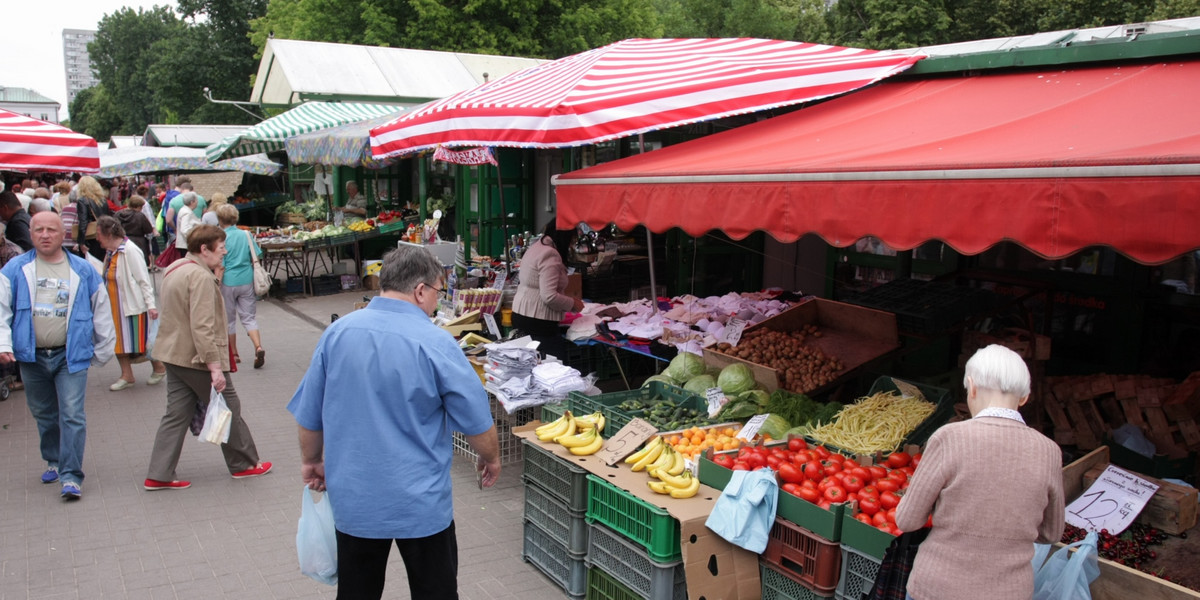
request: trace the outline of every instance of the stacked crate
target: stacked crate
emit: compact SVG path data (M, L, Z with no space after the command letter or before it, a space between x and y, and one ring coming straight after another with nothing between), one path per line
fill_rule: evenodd
M620 600L688 600L687 588L680 546L680 523L665 510L650 504L599 477L588 475L587 509L586 516L589 523L589 537L586 563L589 569L587 595L589 599Z
M531 442L524 440L524 537L522 558L536 567L565 591L568 597L578 600L584 598L588 586L587 568L584 561L589 549L589 529L585 519L587 500L587 472Z

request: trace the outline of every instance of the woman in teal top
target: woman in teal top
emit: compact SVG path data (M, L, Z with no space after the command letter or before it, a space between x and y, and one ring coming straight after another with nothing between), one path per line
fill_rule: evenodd
M240 320L255 348L254 368L261 368L265 362L265 351L262 346L260 333L256 319L256 296L254 291L252 252L257 256L261 256L262 252L249 232L237 228L239 213L235 205L223 204L217 208L216 213L220 226L225 230L227 253L224 258L224 270L221 289L224 300L228 328L229 346L235 362L240 362L236 345L236 324Z

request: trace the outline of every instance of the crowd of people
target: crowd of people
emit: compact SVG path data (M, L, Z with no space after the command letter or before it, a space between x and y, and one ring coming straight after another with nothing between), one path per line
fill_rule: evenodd
M0 374L14 391L22 388L39 433L41 457L47 464L40 481L61 484L61 496L68 501L82 497L86 418L84 394L90 368L102 366L116 356L121 376L108 387L114 393L135 386L134 363L150 362L149 386L166 381L167 410L160 424L144 486L146 490L179 489L190 485L175 478L175 468L186 432L198 416L202 420L212 389L221 394L232 413L230 441L222 446L227 466L235 479L269 473L272 464L259 459L229 374L236 371L235 324L240 319L255 348L254 368L263 368L266 359L255 315L252 260L263 252L252 238L236 226L239 211L215 193L211 205L198 195L188 177L176 177L171 190L162 182L104 181L88 176L50 180L28 179L0 183Z

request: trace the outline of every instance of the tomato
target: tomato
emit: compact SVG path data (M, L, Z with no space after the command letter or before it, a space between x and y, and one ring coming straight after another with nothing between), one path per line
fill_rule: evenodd
M776 447L770 450L768 456L773 456L781 460L785 459L787 457L787 453L786 449Z
M847 492L846 501L847 502L856 502L858 499L857 493L855 492Z
M860 497L873 497L877 499L879 495L879 489L872 485L867 485L862 488L859 493Z
M905 452L901 451L899 452L895 452L889 455L886 459L887 466L893 469L898 469L907 466L911 461L911 455Z
M893 509L899 504L900 496L891 491L885 491L880 496L880 504L883 509Z
M741 446L738 451L737 458L743 460L755 452L752 446Z
M849 473L857 477L865 483L863 484L868 484L874 478L869 469L860 466L856 466L848 470Z
M794 483L785 483L782 487L783 491L793 495L799 496L800 486Z
M832 475L838 473L842 471L842 464L838 462L826 460L821 462L823 468L826 475Z
M794 438L789 439L787 445L789 451L796 452L807 449L807 445L806 441L802 438L792 437Z
M731 469L736 471L739 470L744 471L751 470L748 464L743 461L735 461Z
M873 515L879 512L880 508L879 500L875 498L865 497L860 494L858 500L858 504L860 511L869 515Z
M823 460L829 457L831 453L824 445L819 445L814 448L814 450L817 454L819 458Z
M804 474L794 465L790 463L781 463L779 466L779 478L783 481L789 484L798 484L806 479L805 478Z
M800 488L797 494L800 498L812 503L818 503L821 498L821 494L814 488L799 487Z
M744 460L751 469L754 470L766 466L767 460L764 455L756 452L751 452L746 456Z
M836 480L832 478L825 478L820 481L817 485L817 490L822 493L828 488L832 486L837 484Z
M846 492L844 488L838 485L832 485L825 490L823 494L823 498L830 500L831 503L838 503L846 501Z
M888 472L886 468L878 465L873 465L868 467L872 475L872 479L879 479L883 478L887 476Z
M896 508L892 508L887 510L887 517L888 521L894 524L895 520Z
M845 457L840 454L835 453L831 453L825 460L841 464L845 461Z
M923 455L922 453L917 453L912 455L911 465L914 469L918 467L922 459Z
M900 490L900 482L894 479L888 478L881 478L883 479L878 479L874 482L874 486L880 490L881 494L887 492L894 492Z
M845 476L842 480L842 484L848 492L857 492L864 488L864 484L862 479L852 474Z
M806 479L800 483L801 487L804 487L815 490L817 489L817 483L810 479Z
M771 455L767 457L766 462L767 466L773 470L779 471L781 464L784 464L781 458L775 455Z
M915 467L910 465L898 470L903 472L910 477L915 473Z
M881 531L886 533L890 533L893 526L885 521L881 523L875 523L875 527Z
M909 478L909 474L902 469L898 469L893 471L889 473L888 478L894 479L900 482L906 482Z
M719 466L726 468L732 468L734 461L734 457L728 454L718 454L713 457L713 462Z
M822 498L816 503L819 507L825 510L830 510L832 504L828 499Z
M865 524L870 526L874 526L871 517L868 515L863 513L859 513L855 515L855 519Z
M889 524L886 517L886 513L881 511L872 515L872 523L878 527L882 525L883 526L889 526Z
M819 462L813 460L804 464L802 468L803 474L808 478L820 482L824 477L824 470L822 466Z

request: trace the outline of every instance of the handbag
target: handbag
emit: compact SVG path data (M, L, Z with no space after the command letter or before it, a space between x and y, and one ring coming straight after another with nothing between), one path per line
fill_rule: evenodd
M272 279L258 259L253 239L249 231L245 231L249 244L249 249L252 261L254 290L256 296L264 296L269 293L272 283Z
M168 244L168 246L164 249L154 263L161 268L166 268L181 258L178 248L173 244Z
M930 528L923 528L916 531L902 533L893 540L886 551L869 596L867 600L905 600L907 583L920 545L930 533Z
M298 523L296 544L301 573L319 582L329 585L337 585L338 575L337 547L335 525L328 495L324 492L312 492L306 485L303 489L302 510ZM314 494L318 499L313 499Z

